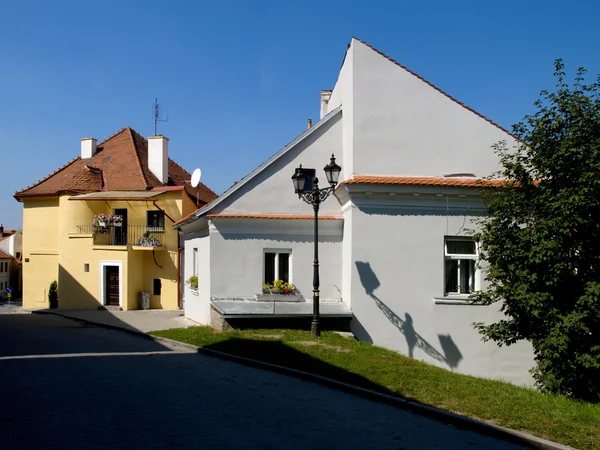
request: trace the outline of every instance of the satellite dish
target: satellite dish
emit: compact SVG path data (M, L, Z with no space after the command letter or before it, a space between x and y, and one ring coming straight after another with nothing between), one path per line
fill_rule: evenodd
M193 187L197 187L199 184L201 177L201 170L200 168L196 168L193 173L191 179L191 186Z

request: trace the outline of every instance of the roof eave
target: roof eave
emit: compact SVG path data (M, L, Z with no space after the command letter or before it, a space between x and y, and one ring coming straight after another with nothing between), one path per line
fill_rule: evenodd
M173 227L179 230L183 226L196 220L205 214L231 195L268 167L293 148L298 144L311 135L339 113L342 111L342 105L340 105L325 116L310 128L305 131L258 167L240 181L231 187L219 197L204 207L199 209L190 217L180 222L176 222Z

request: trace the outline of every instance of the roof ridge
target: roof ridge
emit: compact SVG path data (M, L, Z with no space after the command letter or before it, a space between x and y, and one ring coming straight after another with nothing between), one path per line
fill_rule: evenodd
M449 94L438 87L415 72L366 42L354 36L351 38L366 46L388 60L406 71L410 74L416 77L448 98L459 105L478 116L507 134L516 139L519 140L515 135L491 119L485 116Z
M135 141L134 134L134 133L141 137L145 140L143 137L129 126L125 128L128 129L133 147L134 152L137 164L137 166L142 176L144 182L146 190L150 187L148 183L148 181L144 173L139 155L139 152Z
M15 191L14 197L17 198L17 194L22 193L39 185L50 178L68 167L77 161L81 159L81 158L82 157L79 156L75 157L75 158L59 168L42 179L39 180L26 188L19 191Z
M113 138L124 131L128 128L130 128L131 127L127 126L114 133L97 144L97 146L100 146L107 142L109 140Z

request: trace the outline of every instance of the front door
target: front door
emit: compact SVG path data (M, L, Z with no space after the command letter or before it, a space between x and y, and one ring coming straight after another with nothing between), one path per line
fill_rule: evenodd
M113 214L118 215L122 217L122 225L119 227L113 227L113 237L114 245L127 245L127 229L128 231L127 222L127 208L121 209L114 209Z
M119 266L105 266L105 304L119 306Z

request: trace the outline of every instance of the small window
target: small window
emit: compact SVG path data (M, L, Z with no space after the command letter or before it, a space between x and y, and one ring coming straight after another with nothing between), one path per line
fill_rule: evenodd
M152 231L164 231L164 213L161 211L147 211L147 230Z
M445 295L467 295L471 294L476 290L477 270L476 266L477 256L477 243L473 239L463 238L445 238Z
M264 283L272 283L278 279L290 283L290 250L284 250L282 251L269 251L265 252L264 263Z
M19 260L21 255L21 254L20 252L16 252L16 259Z
M198 248L193 248L193 271L192 275L194 276L198 276Z
M89 272L90 265L88 264L90 263L84 263L84 272L87 272L85 273Z

